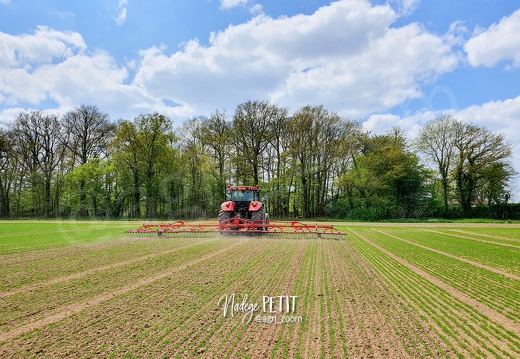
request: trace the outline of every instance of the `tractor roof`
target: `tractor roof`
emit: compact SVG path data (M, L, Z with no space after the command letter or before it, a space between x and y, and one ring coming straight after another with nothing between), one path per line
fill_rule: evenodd
M258 185L252 186L233 186L229 185L228 188L231 191L242 190L259 191L259 189Z

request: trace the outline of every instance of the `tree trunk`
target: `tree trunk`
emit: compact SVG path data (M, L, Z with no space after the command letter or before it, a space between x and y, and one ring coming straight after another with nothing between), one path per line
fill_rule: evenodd
M134 175L133 173L134 180L134 184L133 203L132 214L133 218L139 218L141 217L140 206L140 190L139 177L138 173L134 169Z
M444 208L444 212L447 213L449 208L448 197L448 179L447 177L443 177L442 179L443 197Z
M52 216L52 212L51 193L51 179L48 175L45 179L45 189L44 193L45 199L44 198L45 206L45 210L44 208L45 213L45 217L49 217Z
M87 206L86 201L87 203L87 197L85 192L85 188L86 184L84 179L81 179L79 185L80 196L79 213L78 213L80 217L86 217L87 215Z
M4 185L0 177L0 217L5 218L9 217L9 189L4 189Z

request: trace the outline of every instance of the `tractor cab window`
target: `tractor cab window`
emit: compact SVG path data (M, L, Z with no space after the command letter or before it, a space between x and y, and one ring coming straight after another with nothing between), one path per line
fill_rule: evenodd
M230 199L234 201L251 201L255 200L254 192L253 191L243 190L235 190L237 191L232 191L230 195Z

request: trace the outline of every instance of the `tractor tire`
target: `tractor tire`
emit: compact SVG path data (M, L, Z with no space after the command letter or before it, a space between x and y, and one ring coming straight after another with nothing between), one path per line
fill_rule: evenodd
M232 213L221 210L220 210L218 214L218 220L219 224L221 223L225 223L232 218ZM232 233L228 231L220 231L220 234L224 236L230 235Z
M257 230L264 231L266 231L268 227L267 228L266 221L268 220L268 216L265 212L265 208L262 206L259 210L251 213L251 219L252 221L262 223L262 224L257 227Z

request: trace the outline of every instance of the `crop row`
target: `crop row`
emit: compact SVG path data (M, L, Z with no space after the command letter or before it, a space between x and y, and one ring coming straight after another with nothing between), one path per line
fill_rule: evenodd
M223 295L237 294L237 302L247 294L250 301L258 302L260 293L276 294L279 285L284 283L291 274L293 261L297 256L293 255L299 246L281 246L273 242L255 242L254 246L249 244L207 263L202 263L179 279L179 283L187 283L184 291L191 295L192 301L179 304L178 309L170 313L169 319L155 326L154 332L137 342L133 343L123 350L133 352L137 357L146 355L153 357L166 353L170 355L192 357L198 352L207 352L214 357L234 357L238 355L246 356L251 350L262 350L261 337L268 341L270 332L278 328L261 328L252 323L247 326L242 323L243 313L236 314L234 318L223 316L223 308L216 305ZM269 346L263 346L265 351L262 356L268 354ZM176 283L171 283L175 293L178 289ZM280 261L281 256L287 256L287 261ZM151 299L151 303L156 303L158 299ZM158 337L163 339L157 342ZM149 288L155 293L154 288Z
M254 350L263 351L261 356L268 356L269 346L258 346L262 341L262 335L267 342L272 337L272 333L278 328L262 328L254 320L256 313L253 313L249 324L244 323L244 313L239 313L232 319L228 313L224 318L222 305L217 308L218 301L224 296L237 295L236 301L243 299L248 295L248 302L261 304L260 296L265 295L288 295L281 286L290 281L295 259L299 258L299 253L304 249L289 242L284 248L271 241L253 241L250 248L233 257L237 260L230 268L224 271L225 275L220 277L223 282L213 288L198 287L198 292L204 305L200 307L197 314L204 318L204 332L190 320L185 320L182 326L174 332L182 339L166 348L170 353L172 349L177 353L191 350L191 354L195 353L202 348L207 348L211 346L211 356L221 358L251 355ZM192 335L181 337L186 331Z
M489 238L484 241L480 241L477 236L469 234L465 234L434 230L424 229L419 230L406 228L386 228L383 232L411 241L415 243L471 260L503 270L516 275L520 275L520 261L516 260L520 257L520 243L514 244L510 241L506 241L498 243L492 242Z
M386 253L377 247L380 243L389 247L399 256L416 264L424 259L422 251L409 248L405 251L397 251L394 247L390 247L387 242L378 240L379 234L373 231L364 231L356 229L350 239L352 243L380 275L386 278L389 282L421 317L430 324L431 328L439 335L454 354L460 357L483 358L493 357L500 358L516 358L520 353L520 339L518 333L504 327L482 313L477 309L449 293L443 288L422 276L418 273ZM417 253L408 256L408 252Z
M379 232L362 225L350 231L347 240L301 239L261 237L180 236L172 238L115 236L109 241L78 242L69 246L53 243L41 250L3 255L1 271L7 275L18 268L24 279L13 274L4 292L0 292L0 339L0 357L56 357L167 358L216 357L220 358L395 357L429 357L514 358L520 356L520 334L500 319L489 315L483 308L505 315L510 322L517 321L519 311L514 302L518 295L518 281L456 259L470 254L437 243L448 242L441 237L427 242L413 231L379 227ZM266 296L297 295L295 312L285 313L299 320L283 324L256 323L255 315L270 315L261 311L262 297ZM224 315L219 299L233 294L238 304L247 296L247 302L261 304L249 324L242 323L245 312ZM451 257L417 245L451 253ZM454 241L469 240L453 237ZM276 311L277 320L283 314Z
M134 353L139 357L147 355L155 358L159 352L176 353L192 353L203 348L208 340L241 340L245 329L238 318L223 318L221 309L217 308L218 296L236 291L238 295L248 288L258 290L267 290L272 283L263 284L262 280L285 282L283 266L278 259L285 251L293 259L292 251L282 250L275 242L254 248L243 242L220 255L210 262L202 261L179 272L137 289L123 296L117 297L81 313L72 316L50 330L54 332L47 341L35 332L28 337L34 342L33 348L37 351L43 347L49 352L64 350L62 339L74 344L65 355L72 355L74 350L79 350L87 356L98 356L100 352L108 352L117 357L125 353ZM239 347L226 345L220 347L221 355ZM102 343L97 343L99 337L105 338ZM250 296L256 296L256 292L251 292ZM166 266L171 264L165 261ZM95 336L92 332L95 327Z
M489 226L487 227L482 227L474 228L476 227L450 228L441 228L441 230L447 232L447 233L451 232L461 234L468 234L472 236L479 237L485 240L495 241L501 243L511 243L516 245L520 244L520 231L518 226L510 227Z
M87 273L101 268L142 258L171 250L179 249L179 245L183 245L194 242L188 238L177 238L174 243L169 238L149 238L145 239L134 237L118 237L109 241L102 240L85 244L54 248L49 248L2 255L2 266L0 266L0 275L3 279L0 284L1 296L7 293L18 292L44 285L50 282L58 282L72 276L81 276L81 273Z
M252 273L259 271L255 277L246 285L258 300L264 295L281 296L300 295L292 291L298 267L309 243L290 240L282 246L274 240L267 245L273 245L281 249L267 255L269 259L259 261L252 268ZM283 328L277 324L269 324L252 322L249 326L241 325L231 336L231 347L224 341L220 343L221 352L223 357L245 357L249 356L260 357L267 357L272 356L274 347L281 342L275 342L277 333ZM223 328L217 334L229 339L230 334ZM277 321L281 320L280 313L277 308L276 298L273 306L277 316ZM295 301L295 311L299 308L298 297ZM259 311L262 316L273 314ZM261 268L267 263L268 268ZM290 303L284 303L286 307Z
M157 255L152 262L141 261L142 271L136 266L120 267L117 272L103 271L103 278L113 278L116 283L111 287L97 287L100 292L116 291L122 283L132 283L144 277L156 276L158 267L182 267L183 263L199 260L194 264L125 293L75 312L59 321L28 332L10 341L10 349L0 349L2 357L24 353L61 357L70 356L93 357L105 356L118 357L192 357L201 353L218 358L237 357L339 357L377 355L383 356L416 357L445 352L445 346L428 333L420 317L409 312L405 304L384 281L380 279L348 241L245 239L231 239L228 243L220 238L212 248L202 243L177 251L175 255ZM261 295L298 295L296 311L290 314L302 318L301 322L281 324L250 323L246 326L241 322L243 313L224 317L222 307L217 305L219 297L236 293L238 302L247 294L250 301L261 303ZM85 303L85 298L72 282L63 287L63 300L70 298L67 302ZM53 311L45 307L40 309L44 316L52 315ZM219 251L224 251L204 261L204 256ZM42 299L34 296L34 303ZM84 278L87 283L95 278ZM63 303L58 305L56 311L63 307Z
M520 295L520 281L476 266L421 247L416 246L389 236L383 233L367 229L360 230L358 232L367 234L375 243L435 276L451 286L465 293L475 299L502 313L507 317L514 320L520 320L520 303L518 299Z
M123 265L109 267L104 270L92 272L84 276L21 292L3 298L0 307L0 327L2 332L8 331L13 328L37 320L54 313L58 312L65 306L93 298L103 293L116 290L142 278L152 276L164 270L165 266L178 266L184 262L215 251L230 242L222 240L202 243L194 246L180 248L176 251L169 251L165 253L146 257L142 260L127 262Z
M289 357L299 358L316 357L425 357L445 355L447 348L435 335L431 335L419 316L409 311L407 306L388 284L377 275L348 241L314 241L308 248L302 261L295 283L295 291L301 293L304 298L301 310L306 314L302 325L286 325L281 328L272 354L272 358Z
M118 313L121 309L129 311L137 318L140 317L140 313L148 313L155 306L145 307L138 305L130 307L117 299L128 299L127 295L123 295L106 301L105 303L118 302L118 309L111 308L111 311L104 311L104 303L93 306L82 312L71 316L53 326L43 328L43 331L50 334L44 338L41 334L41 329L25 334L24 337L31 338L32 344L32 351L37 352L48 348L52 348L57 352L67 350L63 345L64 341L71 343L71 350L78 350L84 355L86 350L85 341L99 340L99 334L103 332L106 326L110 327L110 333L117 333L125 330L125 323L120 321ZM174 264L175 258L163 258L162 265L163 270L166 268L171 268ZM132 272L133 268L127 268L127 272L122 272L121 275L126 282L130 283L132 278ZM117 347L122 344L108 341L101 344L101 348L110 345ZM190 257L189 253L185 253L180 257L183 264ZM74 292L69 292L71 300L75 300ZM65 355L51 355L56 357L63 356L71 356L72 352ZM122 325L119 328L110 326L118 323ZM199 249L197 254L192 256L195 257L201 254ZM80 337L75 336L78 333L83 333ZM182 301L182 295L179 296ZM87 317L87 321L83 320ZM69 339L76 339L72 341Z

